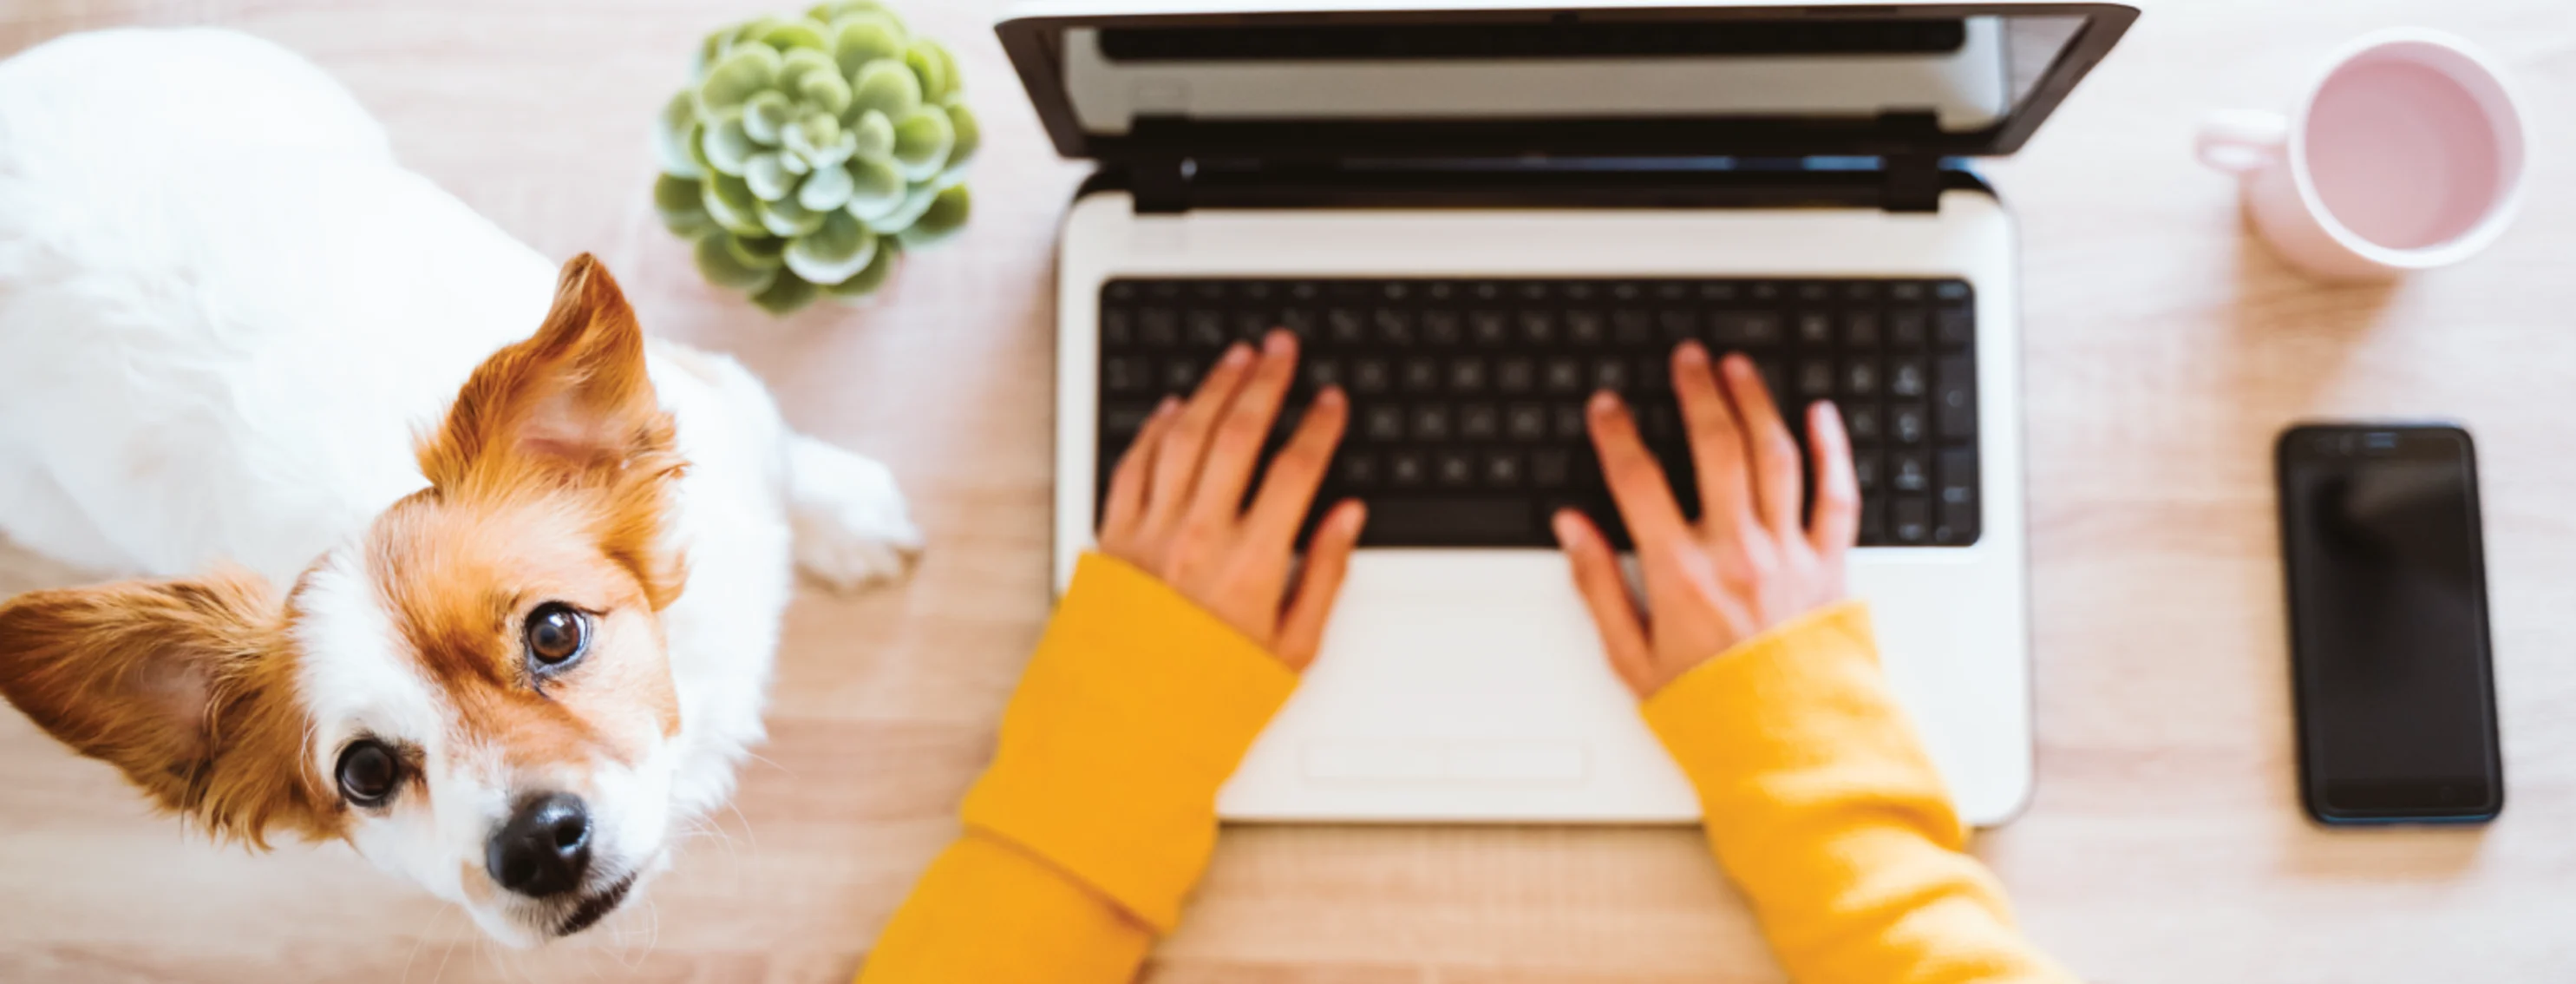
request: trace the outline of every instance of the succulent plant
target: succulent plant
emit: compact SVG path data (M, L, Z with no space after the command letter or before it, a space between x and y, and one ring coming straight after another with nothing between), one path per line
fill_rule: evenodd
M829 0L794 18L762 17L720 30L704 40L689 84L669 101L656 126L662 171L655 188L656 209L671 231L694 241L697 266L711 282L747 292L756 304L785 315L826 294L855 301L883 285L901 253L928 245L962 227L971 209L963 171L981 141L977 122L964 102L957 63L945 47L911 33L894 13L872 0Z

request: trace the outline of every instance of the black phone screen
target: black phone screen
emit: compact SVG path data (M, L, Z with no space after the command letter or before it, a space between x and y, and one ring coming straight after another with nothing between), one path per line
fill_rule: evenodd
M2494 712L2473 448L2466 432L2448 427L2299 427L2283 435L2279 460L2303 787L2309 811L2323 821L2491 818L2502 803L2502 781Z

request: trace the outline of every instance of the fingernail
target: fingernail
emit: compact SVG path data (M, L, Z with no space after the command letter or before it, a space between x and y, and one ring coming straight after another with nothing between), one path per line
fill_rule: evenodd
M1222 365L1228 367L1239 367L1249 362L1252 357L1252 350L1243 343L1238 342L1229 346L1221 361Z
M1589 404L1589 412L1596 416L1607 417L1615 414L1620 406L1618 396L1606 390L1596 392Z
M1578 544L1583 538L1584 534L1581 524L1570 510L1560 510L1552 517L1552 526L1561 546L1572 547Z
M1338 524L1344 533L1355 534L1359 532L1365 521L1367 512L1365 504L1357 500L1349 500L1350 504L1343 509Z
M1330 407L1338 409L1345 403L1346 398L1341 388L1336 385L1327 387L1318 394L1315 401L1318 407Z
M1723 361L1724 368L1727 372L1740 377L1745 377L1753 372L1753 365L1750 359L1740 353L1730 353Z
M1697 367L1705 364L1708 360L1708 352L1698 341L1690 341L1682 344L1677 352L1677 358L1685 365Z
M1174 395L1166 395L1156 406L1153 416L1158 417L1164 416L1174 412L1178 409L1181 403L1180 399Z
M1266 335L1263 342L1264 352L1269 355L1280 356L1291 354L1294 348L1294 336L1287 332L1279 330L1274 330Z

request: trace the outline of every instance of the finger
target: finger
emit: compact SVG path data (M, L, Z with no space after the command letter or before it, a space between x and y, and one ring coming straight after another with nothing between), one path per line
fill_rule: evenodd
M1201 470L1210 433L1250 369L1254 356L1249 346L1238 343L1229 347L1168 427L1158 448L1144 526L1158 529L1175 521L1186 507Z
M1694 342L1684 344L1673 357L1672 378L1687 429L1703 506L1703 517L1709 529L1722 534L1751 521L1753 495L1748 480L1748 464L1742 428L1719 382L1705 348Z
M1230 528L1242 510L1246 489L1294 375L1297 356L1294 335L1274 330L1265 337L1260 358L1252 364L1249 377L1218 421L1198 483L1192 492L1189 521L1210 529Z
M1751 462L1756 516L1776 534L1788 538L1802 534L1802 478L1798 450L1763 379L1750 359L1736 353L1723 360L1724 380L1735 412L1745 431L1745 443Z
M1245 530L1255 549L1283 551L1290 546L1323 481L1347 421L1347 399L1338 387L1328 387L1319 393L1286 446L1273 461L1246 519Z
M1357 500L1345 500L1333 508L1319 527L1307 554L1305 567L1296 590L1283 615L1273 650L1291 669L1301 671L1313 661L1347 571L1349 562L1366 519L1365 507Z
M1161 439L1181 402L1177 398L1167 396L1149 416L1113 471L1098 537L1104 543L1122 539L1132 531L1145 512L1149 481Z
M1555 533L1570 562L1574 581L1599 632L1612 669L1642 698L1652 688L1652 658L1645 628L1605 536L1581 513L1568 509L1557 512L1553 522Z
M1641 552L1667 543L1685 534L1685 524L1661 467L1642 444L1633 418L1616 396L1606 391L1596 394L1588 407L1590 432L1613 498Z
M1855 545L1862 505L1848 435L1836 406L1828 401L1818 401L1809 412L1810 451L1814 462L1817 497L1809 531L1810 543L1820 556L1834 556Z

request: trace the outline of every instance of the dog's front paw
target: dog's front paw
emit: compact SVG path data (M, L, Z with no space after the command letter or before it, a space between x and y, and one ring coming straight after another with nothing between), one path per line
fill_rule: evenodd
M791 437L789 452L789 507L798 564L807 572L832 587L846 591L900 578L923 547L922 535L909 519L902 494L885 465L806 436Z

